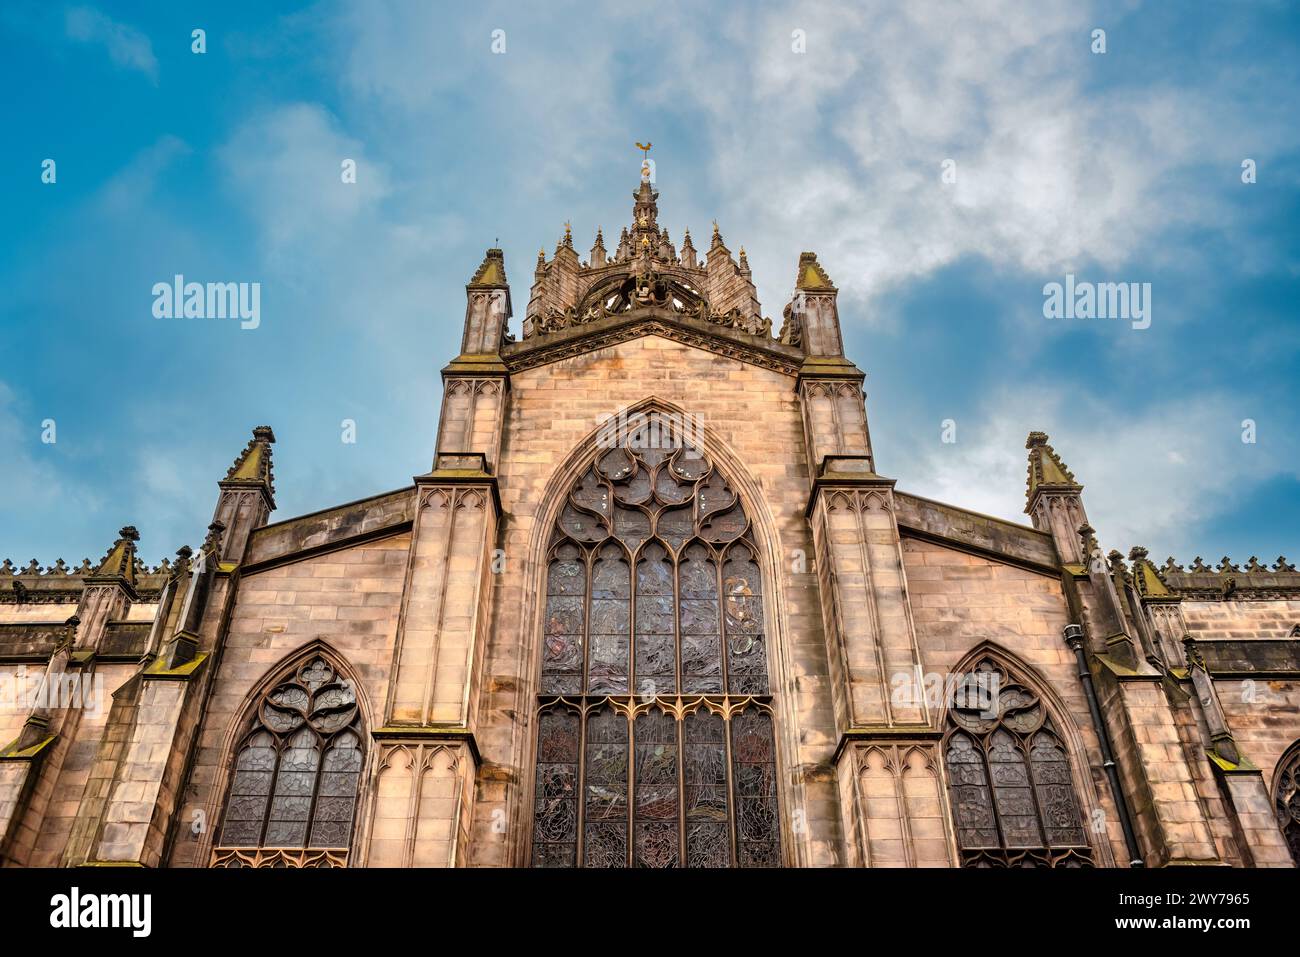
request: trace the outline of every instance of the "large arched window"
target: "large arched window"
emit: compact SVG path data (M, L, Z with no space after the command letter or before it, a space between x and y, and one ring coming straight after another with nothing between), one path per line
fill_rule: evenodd
M626 438L602 452L572 488L559 516L549 552L543 626L532 854L534 866L647 867L774 866L780 864L779 818L761 572L749 522L735 491L670 418L653 413L631 427Z
M224 818L211 866L343 866L348 856L364 754L360 715L353 688L322 655L314 655L302 663L258 700L248 729L236 751Z
M969 867L1091 867L1092 853L1082 822L1067 750L1041 697L986 656L964 677L950 710L944 752L962 864Z
M1300 868L1300 740L1291 746L1279 762L1274 787L1274 799L1278 822L1296 866Z

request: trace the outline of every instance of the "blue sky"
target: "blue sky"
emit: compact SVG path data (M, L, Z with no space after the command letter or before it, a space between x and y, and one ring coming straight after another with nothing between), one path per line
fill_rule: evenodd
M519 323L539 246L551 252L569 219L580 251L603 225L608 242L628 220L643 140L653 140L662 219L677 243L688 226L699 244L716 217L730 248L746 247L765 312L780 319L801 250L814 249L838 286L847 353L867 372L868 411L879 469L906 490L1022 521L1026 432L1044 429L1079 479L1104 548L1145 545L1159 558L1300 556L1300 479L1296 377L1300 362L1300 126L1296 125L1300 10L1282 3L623 4L225 3L215 4L7 4L0 13L5 97L0 234L0 475L0 557L45 563L101 556L122 524L138 525L150 563L202 538L223 473L258 423L275 427L279 519L405 485L432 462L442 367L459 348L466 282L491 244L503 246ZM151 287L179 272L192 280L261 282L261 326L154 318ZM1043 318L1043 286L1069 274L1086 281L1152 283L1152 324ZM340 183L341 160L357 161L357 183ZM356 444L340 442L342 419L357 422ZM193 29L206 30L207 53L190 52ZM1256 161L1257 183L1242 183L1242 160ZM58 181L41 183L42 161L53 158ZM1092 53L1094 29L1106 30L1106 53ZM944 419L956 421L956 443L941 442ZM1255 420L1257 442L1241 442L1244 419ZM57 442L41 442L45 419L55 420ZM492 53L493 30L504 30L505 53Z

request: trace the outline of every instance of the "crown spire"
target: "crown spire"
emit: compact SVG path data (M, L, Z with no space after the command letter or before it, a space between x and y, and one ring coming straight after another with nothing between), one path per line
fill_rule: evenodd
M567 221L564 224L564 234L557 244L556 249L556 256L559 256L562 250L573 250L572 233L571 223Z
M633 194L634 198L632 240L634 249L638 252L645 246L652 244L657 247L659 239L658 213L657 202L659 194L651 182L651 167L647 155L651 146L649 142L642 144L638 142L636 146L643 151L643 161L640 172L640 182L638 188ZM645 244L641 240L649 240Z

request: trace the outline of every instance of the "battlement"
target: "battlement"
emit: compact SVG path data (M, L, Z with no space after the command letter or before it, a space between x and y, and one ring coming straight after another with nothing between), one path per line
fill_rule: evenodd
M1252 555L1244 565L1235 564L1226 556L1215 566L1206 565L1198 555L1187 568L1170 557L1159 568L1147 558L1147 549L1136 545L1129 552L1130 565L1126 565L1119 552L1111 552L1109 558L1112 569L1130 581L1144 597L1158 600L1164 598L1189 598L1205 600L1293 598L1300 597L1300 572L1281 555L1271 566Z

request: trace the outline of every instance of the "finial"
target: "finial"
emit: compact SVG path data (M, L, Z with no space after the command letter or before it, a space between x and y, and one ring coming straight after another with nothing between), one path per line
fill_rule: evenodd
M652 147L652 143L648 142L643 144L638 141L636 144L637 148L643 151L643 160L647 160L649 151Z
M261 425L253 429L252 438L231 466L222 482L244 483L259 485L264 489L273 507L274 485L272 469L272 451L270 447L276 440L271 426Z
M1094 553L1099 550L1095 537L1095 529L1085 522L1078 527L1077 532L1083 546L1083 552L1086 558L1090 561Z
M219 553L221 545L221 541L222 535L226 529L226 524L218 520L214 520L208 527L203 547L205 551L213 553Z
M607 258L606 250L603 241L603 230L598 226L596 237L590 253L590 267L597 268L606 264Z

